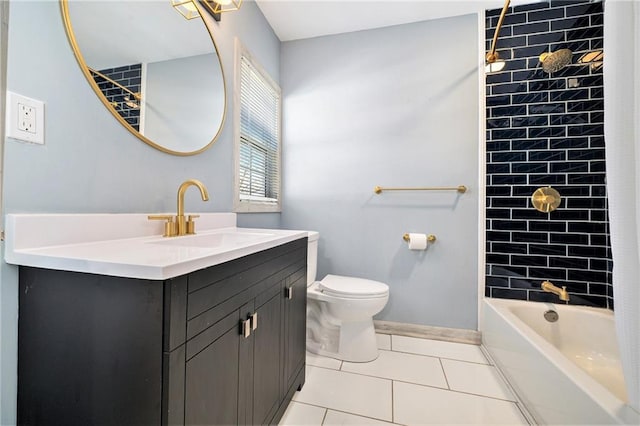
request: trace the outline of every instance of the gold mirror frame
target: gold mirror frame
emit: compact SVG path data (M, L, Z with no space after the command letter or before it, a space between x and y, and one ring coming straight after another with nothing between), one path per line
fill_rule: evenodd
M130 125L117 111L104 95L98 86L92 75L90 70L84 59L77 42L74 34L69 11L68 0L60 0L61 11L66 32L69 41L77 61L86 79L100 100L111 114L131 133L143 142L154 148L171 155L182 156L190 156L199 154L210 148L217 140L221 133L226 120L227 103L226 84L226 80L223 66L219 51L209 25L204 17L206 13L196 1L192 2L200 14L200 17L213 45L220 68L222 80L222 93L224 94L222 116L219 127L212 140L201 148L193 151L178 151L166 148L146 137Z

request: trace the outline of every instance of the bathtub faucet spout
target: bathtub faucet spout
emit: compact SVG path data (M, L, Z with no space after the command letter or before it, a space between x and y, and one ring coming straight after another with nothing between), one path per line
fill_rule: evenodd
M561 301L569 301L570 297L566 289L566 285L561 288L554 285L548 281L544 281L541 285L542 291L549 292L555 294L559 297Z

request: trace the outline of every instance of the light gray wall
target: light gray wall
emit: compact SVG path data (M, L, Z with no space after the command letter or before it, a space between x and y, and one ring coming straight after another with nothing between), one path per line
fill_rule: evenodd
M281 55L281 84L284 100L284 175L282 224L284 228L318 230L320 235L318 280L328 273L356 276L386 282L390 287L390 298L386 308L376 317L382 320L469 329L477 329L478 143L478 23L475 14L453 18L283 43ZM463 195L452 192L414 192L373 194L373 186L456 186L462 184L470 186L469 192ZM438 240L427 252L409 251L401 238L404 232L436 233Z
M227 120L220 138L208 151L193 157L174 157L151 148L126 131L106 110L89 86L81 72L67 40L58 3L53 1L28 2L12 0L9 24L8 90L46 102L45 146L37 146L6 139L4 202L4 213L23 212L75 212L82 213L105 212L163 212L175 210L177 188L181 182L189 178L201 179L208 188L211 200L204 204L195 190L186 193L186 208L191 211L231 211L233 190L232 96L234 37L238 36L275 80L279 80L279 55L280 43L253 1L245 1L240 12L224 14L221 23L211 22L227 78ZM15 424L17 341L17 268L2 262L0 293L1 347L0 424ZM275 227L279 224L279 215L242 217L241 222L245 227L257 224Z
M144 115L144 135L154 141L161 140L166 148L179 151L195 151L200 149L215 137L220 125L224 107L223 81L217 56L213 53L150 63L146 67L146 87L143 96L145 104Z

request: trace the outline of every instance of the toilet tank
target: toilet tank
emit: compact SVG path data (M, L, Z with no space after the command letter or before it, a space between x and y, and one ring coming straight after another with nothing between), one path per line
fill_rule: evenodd
M317 267L318 242L319 238L319 233L315 231L308 231L308 245L307 268L307 286L311 285L316 279Z

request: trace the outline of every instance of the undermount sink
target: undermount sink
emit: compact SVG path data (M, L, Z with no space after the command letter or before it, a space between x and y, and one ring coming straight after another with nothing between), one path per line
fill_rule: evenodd
M200 234L177 237L168 237L161 240L149 242L151 244L155 244L171 246L198 247L207 248L231 247L255 243L275 236L271 233L243 232L239 231L231 231L229 232L219 232L207 234Z

